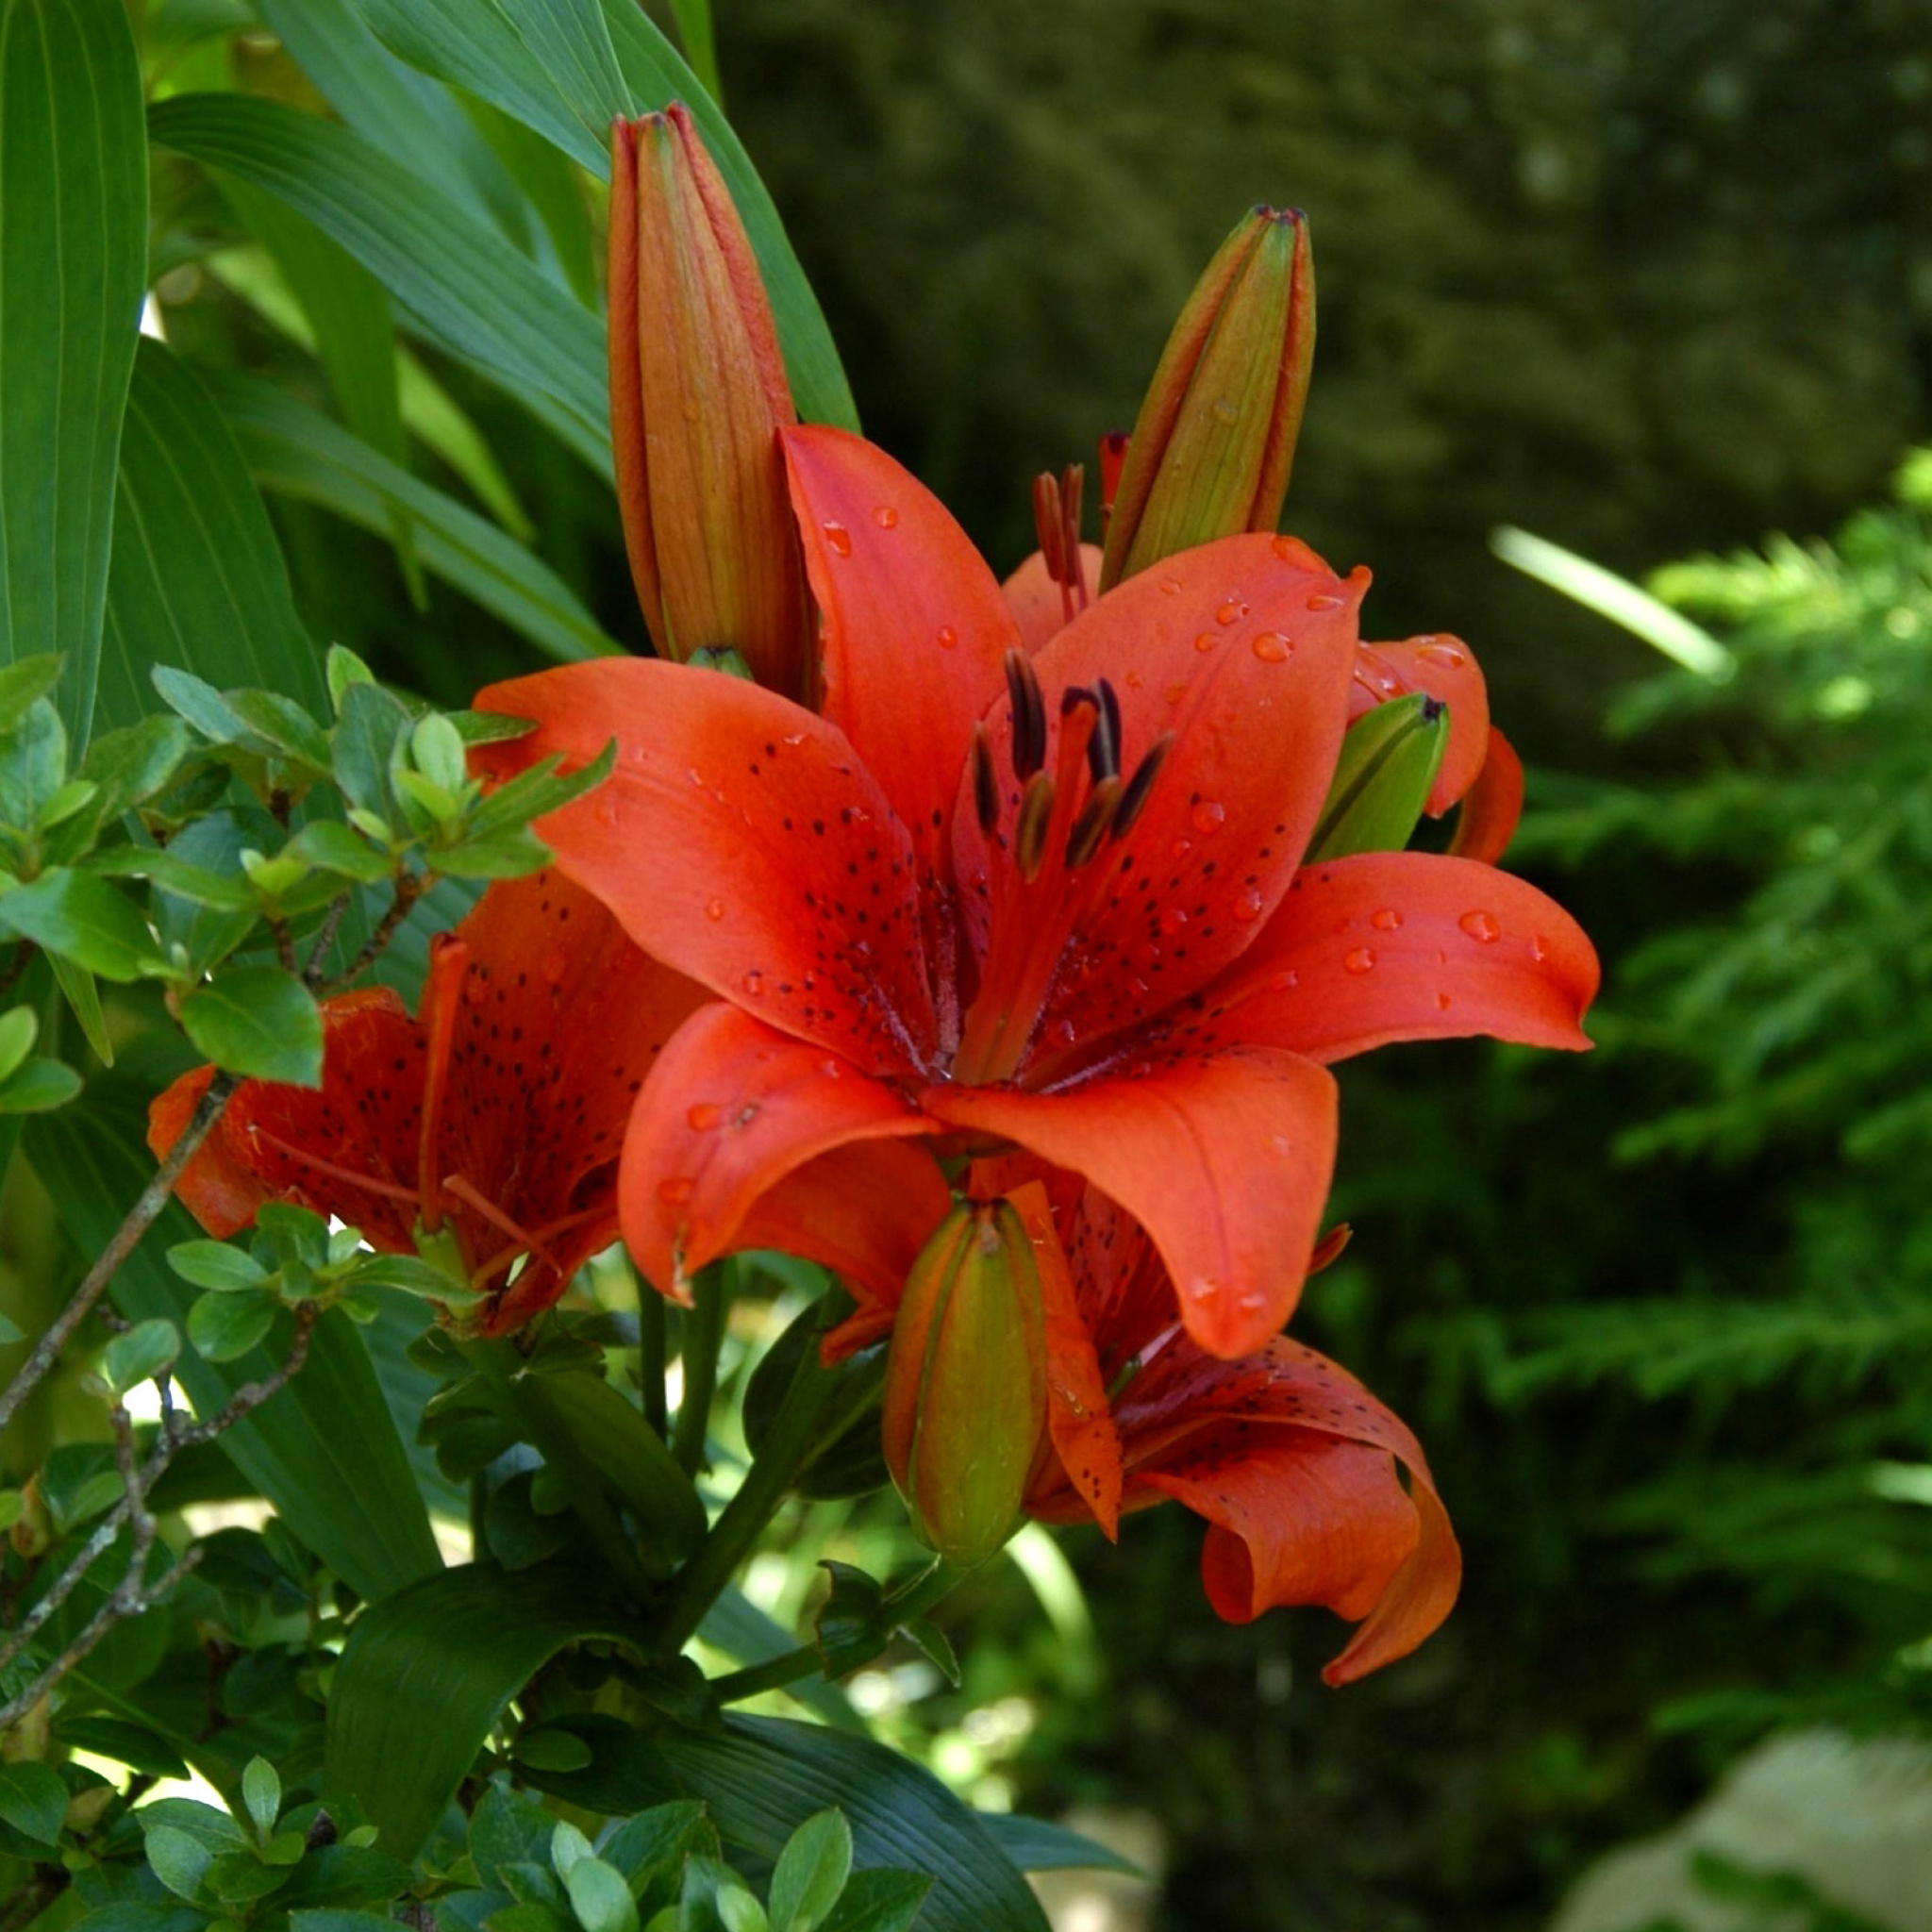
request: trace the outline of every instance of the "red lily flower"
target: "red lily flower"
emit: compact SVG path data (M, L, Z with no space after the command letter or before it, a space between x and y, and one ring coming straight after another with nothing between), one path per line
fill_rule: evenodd
M861 1165L885 1142L949 1132L973 1146L1011 1142L1093 1181L1145 1226L1179 1288L1188 1330L1211 1353L1250 1354L1288 1318L1319 1223L1335 1146L1334 1059L1397 1039L1481 1033L1573 1049L1598 974L1590 943L1565 913L1525 884L1462 858L1375 853L1298 872L1344 732L1365 572L1341 581L1294 539L1240 535L1171 558L1096 601L1030 658L992 575L937 500L881 451L834 429L784 432L792 494L823 626L823 716L750 684L664 662L604 659L493 686L476 703L538 723L530 736L477 750L479 768L503 776L554 752L581 764L618 736L618 770L594 795L541 823L560 867L608 904L639 943L729 1003L698 1014L666 1048L639 1099L619 1181L625 1239L658 1287L749 1239L741 1216L789 1174L841 1146Z
M417 1234L452 1233L470 1286L489 1297L477 1313L484 1334L503 1333L557 1301L581 1263L617 1238L616 1164L632 1103L664 1043L707 994L636 948L596 899L549 871L492 887L454 933L437 937L418 1018L388 989L353 991L325 1001L324 1085L313 1090L253 1080L243 1083L177 1183L178 1195L208 1232L223 1240L241 1230L268 1200L291 1201L356 1226L374 1249L414 1254ZM148 1140L158 1158L176 1142L214 1073L207 1066L182 1076L152 1104Z
M1052 1451L1039 1458L1024 1499L1026 1514L1052 1524L1095 1521L1114 1538L1119 1515L1174 1498L1209 1523L1202 1558L1203 1582L1215 1611L1229 1623L1248 1622L1273 1607L1321 1603L1361 1627L1323 1674L1330 1684L1347 1683L1415 1649L1446 1617L1460 1585L1460 1554L1419 1445L1408 1429L1332 1360L1281 1336L1242 1359L1222 1360L1201 1350L1173 1319L1173 1288L1146 1234L1095 1191L1056 1185L1058 1218L1038 1184L1012 1196L1027 1222L1058 1323L1049 1318Z

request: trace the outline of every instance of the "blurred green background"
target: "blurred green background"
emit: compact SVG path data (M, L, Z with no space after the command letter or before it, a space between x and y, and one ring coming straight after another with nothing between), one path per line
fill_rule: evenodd
M1413 1424L1428 1450L1469 1559L1463 1603L1416 1657L1345 1693L1318 1683L1341 1627L1310 1611L1228 1630L1199 1594L1197 1524L1174 1510L1135 1518L1118 1548L1069 1536L1087 1607L1055 1575L996 1567L947 1611L968 1672L957 1694L914 1667L868 1689L891 1733L1035 1812L1094 1805L1153 1813L1166 1837L1161 1926L1529 1932L1603 1849L1670 1825L1765 1736L1792 1724L1910 1736L1932 1723L1932 855L1931 463L1900 464L1932 431L1932 10L1920 0L723 0L717 18L726 105L778 201L842 350L868 430L941 491L1001 568L1029 547L1028 479L1130 422L1169 323L1209 252L1250 202L1292 202L1310 213L1321 300L1316 378L1286 521L1339 566L1373 566L1372 633L1457 630L1481 652L1498 714L1531 764L1531 815L1513 858L1583 918L1607 966L1595 1056L1559 1062L1473 1044L1399 1051L1348 1068L1339 1208L1357 1235L1297 1322ZM413 612L388 547L286 497L273 505L309 626L450 703L530 655L444 589ZM641 644L608 487L485 387L438 370L485 432L549 559L616 638ZM1712 630L1735 675L1696 678L1491 554L1495 525L1536 531L1652 585ZM1695 1890L1716 1918L1641 1911L1624 1925L1860 1932L1923 1924L1773 1850L1764 1859L1706 1862ZM161 285L170 339L186 356L320 383L214 275L190 265ZM186 171L156 242L189 261L235 218ZM264 35L237 46L242 82L319 104ZM810 1588L820 1524L764 1591L795 1612Z

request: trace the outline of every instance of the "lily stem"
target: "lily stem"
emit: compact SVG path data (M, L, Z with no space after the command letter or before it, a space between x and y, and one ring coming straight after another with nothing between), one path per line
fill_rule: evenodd
M760 1448L739 1489L691 1559L674 1577L658 1614L661 1654L675 1657L691 1636L715 1599L728 1584L788 1493L805 1461L817 1421L837 1378L821 1365L815 1346L801 1360Z
M667 1352L667 1310L664 1299L645 1283L640 1290L640 1370L644 1418L661 1441L668 1438L668 1415L665 1381Z
M886 1650L903 1624L926 1613L971 1573L938 1557L899 1591L886 1595L881 1602L877 1646L868 1655L850 1657L840 1673L841 1676L862 1667ZM816 1645L807 1644L711 1680L709 1688L722 1705L739 1702L770 1690L781 1689L824 1670L825 1658Z
M707 1432L732 1286L729 1261L718 1261L700 1271L692 1281L693 1306L683 1325L683 1366L682 1390L672 1445L675 1458L687 1474L695 1476L706 1464Z

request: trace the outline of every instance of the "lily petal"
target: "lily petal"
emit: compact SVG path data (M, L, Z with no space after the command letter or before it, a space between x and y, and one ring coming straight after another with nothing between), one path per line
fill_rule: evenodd
M413 1252L424 1037L393 991L379 989L341 995L324 1006L324 1084L315 1090L258 1081L244 1082L184 1171L175 1191L208 1232L225 1240L251 1223L258 1208L271 1199L293 1199L359 1228L372 1246L391 1252ZM158 1158L181 1137L213 1073L203 1067L180 1077L153 1103L147 1142ZM366 1176L375 1188L357 1186L357 1176Z
M1485 763L1491 727L1486 680L1474 653L1460 639L1445 634L1419 637L1401 643L1362 644L1358 652L1349 708L1350 720L1391 699L1421 691L1447 706L1449 712L1449 740L1426 803L1428 813L1439 817L1468 791Z
M682 1299L687 1274L741 1244L740 1235L762 1197L816 1158L853 1141L926 1134L935 1126L893 1089L865 1076L856 1066L777 1031L732 1006L717 1002L695 1012L667 1046L639 1097L626 1136L619 1173L618 1194L624 1236L640 1268L660 1291Z
M1203 1553L1203 1581L1218 1613L1230 1622L1246 1622L1274 1604L1319 1602L1362 1623L1349 1644L1323 1672L1330 1684L1349 1682L1415 1649L1445 1618L1459 1590L1461 1557L1420 1446L1407 1427L1352 1377L1313 1350L1278 1338L1257 1362L1231 1364L1174 1356L1130 1388L1117 1413L1130 1448L1129 1507L1143 1485L1182 1501L1212 1524ZM1187 1434L1149 1456L1147 1445L1166 1417L1191 1422ZM1398 1460L1411 1475L1406 1494L1393 1473Z
M1524 775L1521 760L1503 732L1491 725L1489 735L1488 752L1478 776L1461 800L1461 808L1449 847L1450 854L1491 864L1498 863L1507 850L1520 820L1524 793Z
M1043 553L1036 550L1002 583L1002 592L1017 625L1024 647L1036 653L1069 623L1063 587L1048 573ZM1097 588L1104 553L1099 545L1082 542L1080 549L1085 581L1091 595Z
M1580 1021L1599 985L1595 950L1572 917L1527 882L1473 860L1421 853L1365 853L1303 869L1274 920L1233 971L1200 995L1201 1016L1177 1025L1163 1044L1180 1051L1246 1041L1288 1049L1326 1064L1398 1041L1483 1035L1556 1049L1589 1050Z
M929 871L943 878L951 872L946 824L955 804L972 730L1001 687L1003 658L1021 637L991 573L955 519L924 486L879 448L842 429L814 425L782 433L811 589L822 614L822 712L848 737L896 808Z
M1356 610L1368 581L1363 572L1343 582L1291 538L1233 537L1172 558L1119 586L1061 630L1035 659L1048 716L1047 771L1058 764L1060 693L1108 680L1118 699L1123 777L1170 734L1173 741L1139 816L1124 838L1104 842L1089 867L1071 881L1043 874L1031 902L999 922L1000 958L987 956L992 908L1015 898L1013 849L1022 791L1011 768L1011 708L1000 704L987 721L1002 798L994 838L983 834L970 804L954 818L956 863L969 935L990 987L1026 981L1006 949L1059 959L1033 1037L1054 1053L1126 1027L1191 992L1243 952L1284 893L1319 815L1345 724L1345 695L1356 654Z
M1252 1353L1276 1332L1291 1312L1320 1226L1332 1170L1338 1123L1333 1077L1299 1055L1263 1047L1233 1047L1210 1054L1129 1060L1123 1071L1047 1094L1009 1088L926 1088L921 1105L942 1122L1010 1139L1057 1166L1081 1174L1143 1224L1178 1288L1181 1313L1190 1334L1210 1354L1231 1357Z
M622 748L616 771L596 791L537 823L563 871L605 903L645 951L785 1031L823 1043L873 1072L908 1072L929 1056L936 1025L920 938L915 863L908 832L840 730L776 693L712 671L652 660L611 658L556 669L487 688L476 708L536 721L527 737L476 748L476 769L505 778L556 753L572 768L592 761L614 736Z

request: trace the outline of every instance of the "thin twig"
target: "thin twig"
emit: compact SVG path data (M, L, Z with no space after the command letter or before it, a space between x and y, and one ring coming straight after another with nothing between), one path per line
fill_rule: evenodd
M278 962L291 975L298 971L292 935L285 918L270 915L266 921L275 943Z
M330 990L349 984L372 965L387 947L397 929L434 882L431 876L401 872L395 877L391 902L361 949L346 968L324 983Z
M0 1395L0 1430L5 1428L46 1374L170 1199L176 1180L220 1116L241 1081L235 1074L218 1071L205 1091L185 1131L165 1158L60 1314L42 1336L25 1363Z
M70 1885L73 1876L64 1867L40 1862L34 1868L33 1874L0 1909L0 1932L25 1932Z
M325 966L342 920L352 901L352 894L344 892L332 901L319 927L303 972L304 982L313 991L325 979Z

